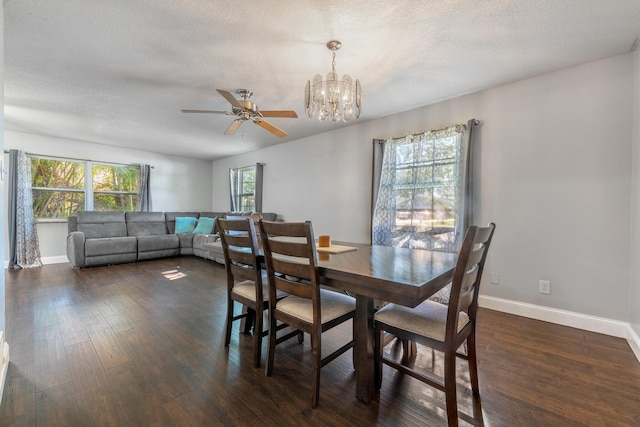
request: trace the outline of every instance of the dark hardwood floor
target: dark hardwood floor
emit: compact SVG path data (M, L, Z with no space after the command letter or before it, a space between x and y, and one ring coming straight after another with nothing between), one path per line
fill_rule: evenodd
M224 348L225 288L224 267L194 256L77 270L64 263L6 273L7 340L10 344L11 360L0 411L0 426L206 426L261 425L410 426L445 425L444 394L386 367L381 391L368 406L355 398L355 379L350 352L323 368L319 408L310 409L310 346L308 338L301 346L296 340L278 346L273 377L265 378L263 369L253 369L251 336L239 334L236 325L229 348ZM486 426L640 426L640 365L625 340L482 309L478 329L480 386L483 419ZM463 426L473 415L466 366L459 362L459 404ZM418 347L417 366L442 372L442 358L425 347ZM323 335L324 351L329 351L350 328L347 324Z

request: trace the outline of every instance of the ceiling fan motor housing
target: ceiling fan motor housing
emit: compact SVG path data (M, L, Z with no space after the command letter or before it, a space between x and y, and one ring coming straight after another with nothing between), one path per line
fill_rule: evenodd
M216 89L231 105L231 112L226 111L182 109L181 112L190 113L204 113L234 115L238 117L227 128L224 133L226 135L233 135L244 121L251 120L257 125L281 138L287 136L287 133L264 120L264 117L293 118L297 118L296 112L292 110L271 110L260 112L257 105L249 100L253 93L250 89L238 89L234 92L242 98L240 99L235 98L228 90Z
M247 111L247 110L254 114L258 112L258 106L250 101L246 100L239 100L238 102L242 105L244 110Z

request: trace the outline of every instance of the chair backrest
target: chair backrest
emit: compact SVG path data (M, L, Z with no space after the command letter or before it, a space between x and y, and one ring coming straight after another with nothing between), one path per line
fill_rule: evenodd
M314 312L319 311L319 274L317 266L318 260L313 229L310 221L302 222L277 222L260 220L262 242L269 278L269 285L270 298L274 301L276 289L283 292L300 297L314 300Z
M457 333L457 321L460 311L466 311L471 321L475 322L478 300L478 296L484 265L495 228L495 224L491 223L486 227L470 226L467 231L459 254L452 282L447 321L447 335Z
M255 227L253 221L249 218L237 220L231 220L220 218L217 219L222 244L228 280L228 286L233 288L234 280L252 280L256 282L257 296L258 300L262 300L262 278L261 267L259 257L259 249Z

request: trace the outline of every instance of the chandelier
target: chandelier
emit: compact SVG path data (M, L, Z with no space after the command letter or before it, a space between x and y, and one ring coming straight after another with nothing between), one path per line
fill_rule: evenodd
M313 82L307 81L305 92L305 108L309 117L316 117L323 122L328 116L332 122L337 122L341 120L345 122L350 120L354 117L359 118L361 110L361 88L359 80L354 80L348 75L344 75L341 81L335 71L336 59L336 50L341 49L341 41L333 40L327 43L327 48L333 52L332 71L328 73L325 81L322 80L322 76L318 74L313 78Z

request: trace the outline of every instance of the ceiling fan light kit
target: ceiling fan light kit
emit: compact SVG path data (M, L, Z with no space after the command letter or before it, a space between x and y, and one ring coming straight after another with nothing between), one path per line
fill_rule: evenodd
M182 109L182 113L196 113L217 114L234 115L238 117L227 128L224 133L226 135L234 135L244 121L251 120L257 125L266 130L281 138L287 136L287 133L281 129L264 120L264 117L285 118L298 118L296 112L292 110L259 110L257 105L249 100L253 94L252 90L244 89L238 89L234 92L242 99L237 99L233 94L226 90L217 89L218 93L224 97L231 105L232 111L201 110L187 109Z
M327 48L332 51L332 71L328 73L325 82L319 73L313 79L313 81L307 81L305 92L305 108L306 112L310 118L316 116L320 121L324 121L329 117L332 122L337 122L341 120L346 122L354 118L359 118L361 110L361 95L362 91L358 78L354 82L350 75L344 75L341 81L335 71L336 57L336 51L342 47L341 42L337 40L332 40L327 43Z

